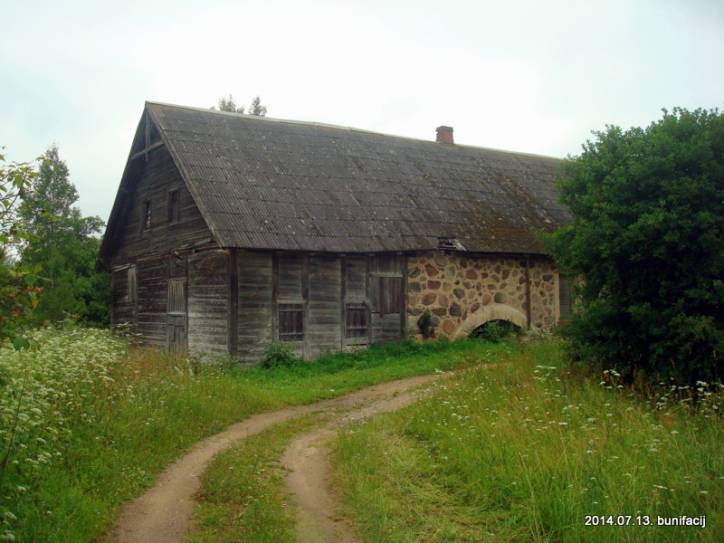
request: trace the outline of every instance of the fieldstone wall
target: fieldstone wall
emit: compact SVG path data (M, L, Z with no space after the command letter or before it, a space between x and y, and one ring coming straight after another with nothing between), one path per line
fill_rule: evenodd
M453 338L486 321L499 318L509 320L522 327L527 324L527 312L525 258L490 256L472 256L456 253L431 252L408 257L407 328L410 337L420 333L416 322L426 309L432 313L436 336ZM531 330L550 331L557 321L558 309L557 273L551 260L544 257L531 257L528 278L530 285L531 315Z

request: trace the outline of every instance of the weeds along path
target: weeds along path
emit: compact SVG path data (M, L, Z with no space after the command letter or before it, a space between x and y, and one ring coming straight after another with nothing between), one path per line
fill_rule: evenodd
M433 381L434 375L390 383L391 387L374 397L364 398L365 402L342 414L326 425L296 437L286 451L282 459L282 464L288 473L285 479L285 485L297 507L296 537L300 543L352 543L358 540L345 518L338 516L339 505L336 494L331 483L331 470L329 460L329 443L341 426L379 414L395 411L416 401L421 395L421 389L410 390Z
M414 401L416 395L409 391L433 381L437 375L423 375L376 385L336 398L259 414L231 426L222 432L197 443L190 451L166 468L151 489L141 496L127 503L122 509L115 525L107 540L126 543L135 542L171 543L181 541L189 530L196 494L201 487L200 477L215 455L240 440L260 432L278 423L300 416L320 412L342 410L349 412L316 433L305 434L293 443L292 448L298 448L298 454L307 457L294 459L295 453L290 449L285 456L285 463L291 471L287 480L300 508L305 528L310 534L319 533L324 538L319 541L346 541L329 536L341 528L332 519L334 501L326 486L324 478L328 472L325 449L320 449L319 455L309 453L316 442L332 435L334 428L344 423L387 411L391 411ZM316 507L309 500L321 500L322 508ZM315 541L310 537L300 540ZM351 535L348 530L340 533ZM307 492L307 483L311 492Z

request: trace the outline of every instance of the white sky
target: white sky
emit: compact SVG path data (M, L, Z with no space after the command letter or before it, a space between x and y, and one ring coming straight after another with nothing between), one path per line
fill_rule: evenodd
M660 116L661 107L724 107L724 2L713 0L598 1L402 1L230 2L226 1L93 2L0 0L0 142L10 160L30 160L56 142L79 191L81 211L107 219L145 99L207 108L228 92L245 105L258 93L273 117L332 123L424 139L434 139L435 126L453 125L458 143L561 156L577 154L592 130L608 125L645 125Z

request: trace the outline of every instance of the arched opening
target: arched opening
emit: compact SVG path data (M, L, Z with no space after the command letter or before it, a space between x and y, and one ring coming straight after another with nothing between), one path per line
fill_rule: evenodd
M522 328L507 320L495 319L487 321L474 329L470 332L469 337L493 342L497 342L507 337L519 335L523 332Z
M528 328L526 316L520 311L505 304L493 303L484 306L474 313L469 315L460 325L456 331L452 339L465 338L469 336L471 332L487 322L497 320L510 322L522 330L526 330Z

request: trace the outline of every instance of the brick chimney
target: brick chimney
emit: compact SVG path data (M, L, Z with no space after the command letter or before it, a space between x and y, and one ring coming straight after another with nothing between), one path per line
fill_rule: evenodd
M439 126L436 130L437 135L436 140L439 143L454 144L453 133L453 128L448 126Z

